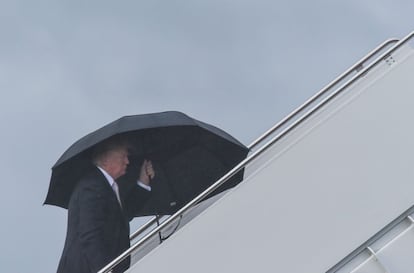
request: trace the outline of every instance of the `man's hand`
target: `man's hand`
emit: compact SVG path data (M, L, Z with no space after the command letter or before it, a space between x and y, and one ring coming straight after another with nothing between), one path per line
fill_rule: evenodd
M153 163L149 160L144 160L144 161L141 167L140 173L139 180L146 185L149 185L151 181L155 176L155 173L152 164Z

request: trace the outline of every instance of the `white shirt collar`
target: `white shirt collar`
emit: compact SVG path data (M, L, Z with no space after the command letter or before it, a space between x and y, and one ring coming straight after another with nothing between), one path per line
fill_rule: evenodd
M102 168L98 166L96 166L104 175L111 187L112 189L113 187L114 182L115 184L115 180ZM141 187L147 190L147 191L151 191L151 186L147 185L142 182L141 181L137 180L137 184Z
M115 180L102 168L98 166L96 166L103 174L107 180L108 182L111 187L112 189L112 187L115 182Z

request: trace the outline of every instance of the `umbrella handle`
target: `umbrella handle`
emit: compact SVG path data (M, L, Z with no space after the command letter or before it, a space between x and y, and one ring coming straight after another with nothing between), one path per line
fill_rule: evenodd
M160 245L164 241L166 240L177 231L178 227L180 226L183 215L180 215L177 225L174 228L172 232L168 235L162 238L161 229L158 233L159 238L160 242ZM155 217L156 217L157 228L160 224L160 221L159 221L162 216L161 216L157 214Z
M162 241L163 241L167 239L176 232L181 223L181 222L183 215L180 215L179 219L177 224L173 230L170 234L160 239L162 239Z
M160 220L159 222L160 217L161 216L157 214L156 217L157 228L159 225L160 227ZM161 231L158 232L160 243L160 245L163 241L161 233Z

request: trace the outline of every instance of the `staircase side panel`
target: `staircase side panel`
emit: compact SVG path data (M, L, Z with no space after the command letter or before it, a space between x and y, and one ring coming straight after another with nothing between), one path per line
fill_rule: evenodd
M131 272L198 272L202 273L221 272L264 272L317 273L324 272L414 203L414 169L413 164L414 142L414 59L410 49L406 54L394 55L394 64L382 63L374 70L301 124L250 165L246 171L246 180L181 229L168 240L132 267Z

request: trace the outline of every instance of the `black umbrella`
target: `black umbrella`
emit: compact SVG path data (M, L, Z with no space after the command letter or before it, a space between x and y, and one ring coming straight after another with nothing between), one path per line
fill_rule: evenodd
M166 112L123 117L83 137L66 150L52 168L52 174L49 189L45 203L67 208L71 194L79 178L92 167L91 158L93 147L103 141L116 136L127 138L134 151L130 156L130 163L124 178L125 182L138 174L138 168L144 159L152 160L156 174L151 184L152 188L152 196L143 209L135 216L154 215L167 215L175 212L222 176L246 157L249 149L225 132L213 126L193 119L181 112ZM243 169L213 193L209 197L228 189L239 183L243 177Z

